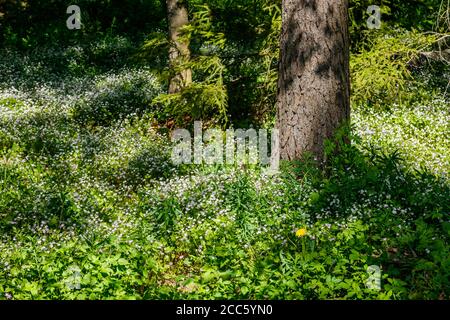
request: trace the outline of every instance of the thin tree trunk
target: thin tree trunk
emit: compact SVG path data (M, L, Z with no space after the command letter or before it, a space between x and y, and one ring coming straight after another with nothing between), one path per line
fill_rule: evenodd
M169 29L169 36L171 44L169 51L169 60L172 68L180 65L181 63L189 61L190 57L189 43L180 40L180 29L189 23L187 7L186 6L186 0L166 0L168 19ZM184 87L188 85L192 82L192 73L190 69L186 69L177 73L170 79L169 86L169 93L175 93L180 91Z
M283 0L281 46L277 106L277 125L280 131L280 155L282 159L288 160L301 159L308 152L312 153L319 163L324 163L324 141L332 137L338 128L350 118L349 42L348 25L348 0Z

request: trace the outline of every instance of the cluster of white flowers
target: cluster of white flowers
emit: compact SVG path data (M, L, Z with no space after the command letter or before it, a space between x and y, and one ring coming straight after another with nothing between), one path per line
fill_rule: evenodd
M162 89L153 74L145 68L115 70L94 76L90 75L79 76L47 72L48 66L35 58L7 53L0 55L0 152L0 187L1 229L6 225L13 232L0 234L0 275L11 277L11 260L22 251L44 254L52 252L70 243L101 243L111 239L141 251L149 243L154 244L163 260L169 263L173 242L181 252L179 259L188 260L189 254L206 255L212 243L225 243L229 237L242 248L250 251L254 242L263 247L270 241L289 246L300 226L312 240L327 238L333 242L337 230L348 230L360 221L370 221L381 214L402 218L405 223L392 230L400 235L415 219L408 219L418 213L392 200L389 191L399 177L384 181L387 191L375 194L368 189L357 189L358 201L349 205L338 191L324 199L306 178L301 182L263 174L257 169L221 168L191 168L181 176L182 169L174 167L170 159L170 144L166 136L159 134L151 125L151 114L137 116L131 110L137 105L150 101ZM449 110L444 101L436 101L428 106L396 107L389 111L355 109L352 119L362 140L361 146L378 145L389 151L399 149L410 165L417 168L423 166L435 173L446 176L450 168ZM76 121L76 115L98 118L105 109L112 112L114 107L130 113L122 121L92 128ZM62 54L72 62L71 69L83 58L83 48L71 47ZM310 207L313 195L320 197L323 205L313 213ZM40 54L57 59L62 53L49 50ZM357 173L348 169L348 179L357 179ZM104 43L94 50L107 50ZM424 196L434 191L424 188ZM4 298L13 298L8 292Z
M447 100L437 99L432 101L427 105L395 106L390 109L384 110L356 108L352 114L352 120L357 132L362 138L362 146L374 145L381 147L386 151L391 152L398 149L410 165L417 169L425 168L438 175L448 176L450 169L450 134L449 136L450 110Z

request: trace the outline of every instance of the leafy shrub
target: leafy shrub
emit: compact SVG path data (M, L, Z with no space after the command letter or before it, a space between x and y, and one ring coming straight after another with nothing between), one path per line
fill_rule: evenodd
M351 62L352 82L352 99L357 104L368 104L380 106L381 104L400 103L409 101L415 96L415 92L408 90L407 82L414 82L408 67L413 60L418 58L419 51L431 46L437 38L434 36L428 36L415 32L407 32L399 30L394 34L381 34L370 42L369 49L364 50L360 53L352 56Z

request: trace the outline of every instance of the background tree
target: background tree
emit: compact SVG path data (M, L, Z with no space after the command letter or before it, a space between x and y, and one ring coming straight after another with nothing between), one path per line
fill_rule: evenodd
M348 0L283 0L281 46L278 89L277 110L277 121L280 132L281 157L288 160L299 159L307 152L311 152L319 162L324 161L324 141L332 137L340 125L349 120L350 114L349 50L348 17Z
M175 67L181 65L185 62L189 61L190 57L189 43L186 38L181 37L182 28L189 23L187 7L185 0L167 0L167 10L169 29L170 48L169 49L169 63L177 69L179 68ZM192 82L192 71L187 67L186 69L178 70L171 78L169 84L169 93L177 93L184 87L188 85Z

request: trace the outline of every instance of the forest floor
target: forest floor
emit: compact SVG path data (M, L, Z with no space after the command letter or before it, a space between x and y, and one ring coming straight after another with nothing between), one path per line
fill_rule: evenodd
M449 107L443 96L433 95L414 105L394 105L383 108L352 107L353 145L344 147L340 156L333 156L327 177L310 165L284 166L280 175L269 176L257 167L238 168L222 166L175 167L170 160L170 144L166 136L154 127L155 110L149 107L151 100L164 89L148 68L123 65L105 44L90 47L42 48L30 54L2 51L0 59L0 299L169 299L173 298L274 299L450 299L450 189L449 176L450 162ZM116 47L129 45L117 38ZM99 58L104 65L94 63Z

